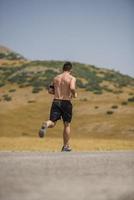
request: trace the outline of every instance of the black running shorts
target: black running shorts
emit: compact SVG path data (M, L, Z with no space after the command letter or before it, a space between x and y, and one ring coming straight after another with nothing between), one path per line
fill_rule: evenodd
M54 100L51 107L50 116L50 120L54 122L62 118L64 122L66 122L70 123L72 118L72 105L71 101L67 100L62 100L54 99Z

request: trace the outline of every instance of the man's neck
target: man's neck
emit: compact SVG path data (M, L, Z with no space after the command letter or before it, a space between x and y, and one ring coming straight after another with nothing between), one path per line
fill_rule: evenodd
M64 74L70 74L70 71L63 71Z

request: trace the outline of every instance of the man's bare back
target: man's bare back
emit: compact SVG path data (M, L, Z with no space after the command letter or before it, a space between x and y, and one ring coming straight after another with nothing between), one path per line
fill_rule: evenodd
M63 71L63 73L59 75L54 78L54 99L67 100L71 100L73 96L73 90L75 90L75 84L76 80L74 76L73 78L72 74L71 76L70 73L65 71L64 73Z

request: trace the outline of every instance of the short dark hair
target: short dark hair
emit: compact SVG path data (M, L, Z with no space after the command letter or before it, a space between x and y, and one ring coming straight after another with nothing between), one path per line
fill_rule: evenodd
M72 68L72 63L70 62L65 62L63 66L63 71L70 71Z

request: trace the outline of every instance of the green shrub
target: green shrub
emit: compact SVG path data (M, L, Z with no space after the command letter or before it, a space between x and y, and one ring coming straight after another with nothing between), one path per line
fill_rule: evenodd
M45 77L47 77L49 79L53 79L58 73L53 70L48 69L48 70L45 71Z
M16 89L10 89L9 92L11 93L16 91Z
M38 93L42 90L44 89L40 87L35 87L32 89L32 93Z
M28 103L35 103L37 101L33 100L29 100Z
M134 94L133 92L130 92L129 95L133 96Z
M0 67L0 77L1 81L0 81L2 84L3 86L3 82L5 84L9 78L9 77L17 70L11 67Z
M9 81L13 83L23 84L23 83L27 82L27 79L28 77L26 72L22 72L22 73L17 74L9 78L8 81Z
M128 98L128 102L134 102L134 97L130 97L132 98Z
M76 77L77 78L83 78L87 80L92 79L96 79L96 71L92 71L90 67L80 63L73 63L73 73Z
M113 105L111 108L113 109L117 109L119 107L117 105Z
M2 87L6 84L4 82L0 82L0 87Z
M0 59L2 59L6 57L6 54L1 52L0 55Z
M118 91L113 91L114 94L120 94L124 92L121 90L116 90Z
M133 85L133 78L129 77L130 76L120 74L120 72L113 71L109 71L105 73L104 80L108 81L113 82L115 83L117 87L121 88L127 86L127 85L131 85L131 82Z
M81 88L85 88L85 84L83 84L83 82L79 79L77 79L76 83L77 87Z
M86 98L81 98L80 101L88 101L88 99Z
M4 100L7 101L11 101L12 99L12 97L7 94L3 95Z
M106 112L106 114L111 115L115 112L112 111L110 110Z
M122 104L120 105L125 105L129 104L125 101L124 101L120 103Z
M102 90L97 90L92 93L99 95L103 93Z
M93 108L97 109L100 107L96 106Z
M93 79L89 80L88 84L86 84L86 89L87 91L91 91L95 93L96 94L102 94L102 88L99 84L99 83L96 79Z
M19 88L25 88L27 86L25 84L21 84L20 83Z
M6 55L6 59L11 60L17 60L24 59L24 57L23 57L19 54L14 52L10 52Z
M31 86L31 84L29 83L23 83L25 84L21 84L20 83L19 88L23 88Z
M101 88L107 92L113 92L113 90L105 86L104 86Z

